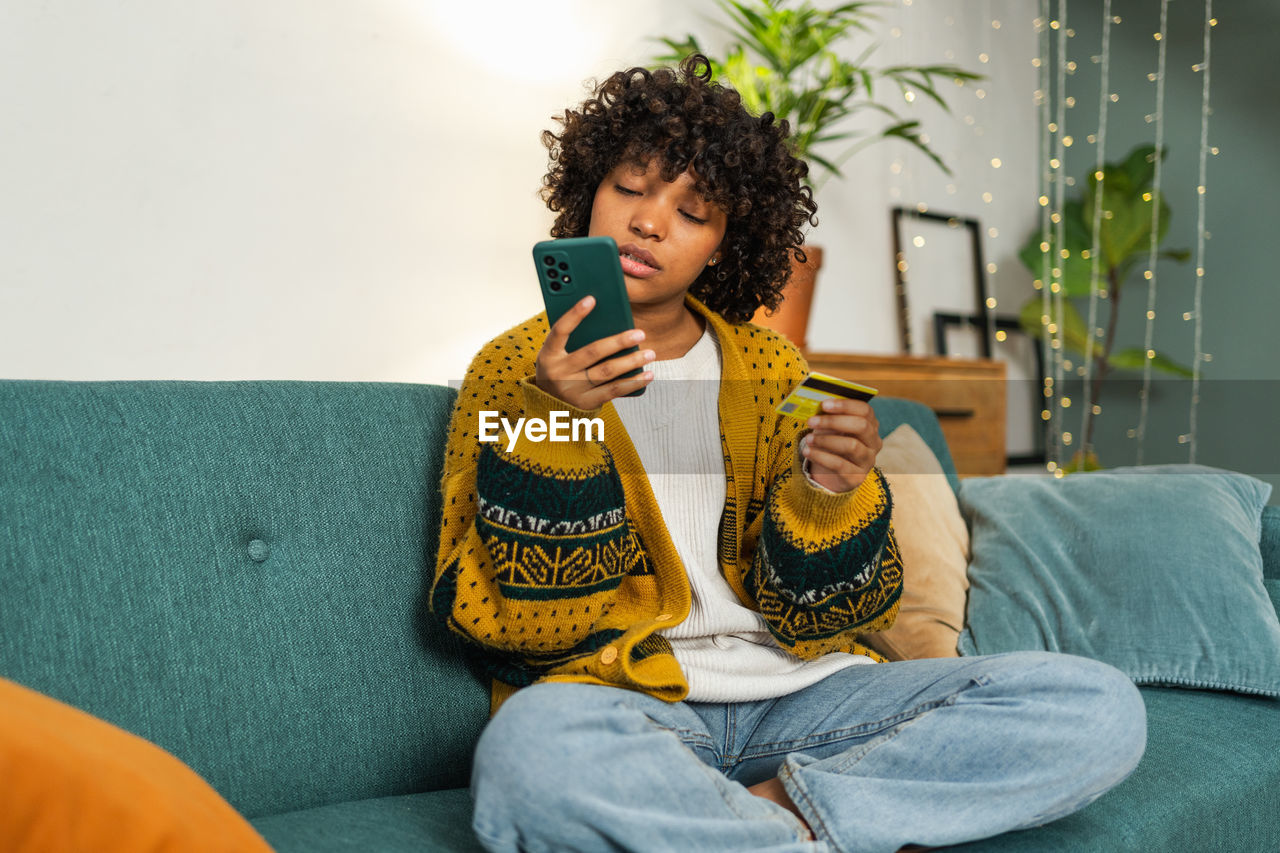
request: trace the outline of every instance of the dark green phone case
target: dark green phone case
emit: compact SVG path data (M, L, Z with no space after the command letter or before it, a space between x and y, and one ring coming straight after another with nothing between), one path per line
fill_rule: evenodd
M549 323L553 326L566 311L587 295L594 296L597 304L569 336L567 350L572 352L594 341L634 328L633 320L616 243L611 237L586 237L541 241L534 246L533 255ZM638 351L638 347L632 346L608 358L613 358ZM629 372L626 376L640 375L640 369ZM643 393L643 388L627 396L637 396Z

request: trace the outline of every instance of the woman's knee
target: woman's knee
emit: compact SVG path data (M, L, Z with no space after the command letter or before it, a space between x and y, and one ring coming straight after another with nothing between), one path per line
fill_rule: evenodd
M1087 756L1101 769L1108 766L1118 782L1138 764L1146 746L1146 712L1141 694L1128 676L1115 667L1100 661L1073 655L1045 652L1028 652L1017 655L1018 662L1027 668L1030 689L1055 705L1060 723L1058 732L1065 746L1083 758Z
M1147 729L1145 704L1141 694L1131 679L1117 668L1101 662L1072 656L1071 661L1077 668L1079 682L1093 732L1103 752L1110 755L1122 774L1127 775L1138 763L1145 750Z

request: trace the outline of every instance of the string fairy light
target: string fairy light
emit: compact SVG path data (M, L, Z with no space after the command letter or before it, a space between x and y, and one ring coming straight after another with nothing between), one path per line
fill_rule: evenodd
M1140 414L1136 433L1138 441L1136 464L1142 465L1145 446L1145 434L1149 404L1152 364L1155 354L1153 348L1155 305L1157 293L1157 262L1158 254L1164 126L1164 106L1168 12L1168 0L1161 0L1160 31L1153 36L1158 43L1158 64L1156 74L1156 109L1154 115L1155 129L1154 173L1150 201L1152 207L1148 267L1144 274L1148 281L1148 296L1144 344L1143 381L1140 393Z
M1103 200L1105 185L1105 155L1109 96L1110 29L1113 21L1111 0L1105 0L1103 16L1102 42L1100 58L1099 120L1094 142L1096 146L1094 203L1090 257L1090 280L1089 313L1086 327L1088 336L1085 343L1084 364L1081 374L1087 403L1081 406L1081 425L1080 430L1082 459L1086 459L1093 448L1090 436L1091 422L1099 403L1091 388L1094 349L1096 333L1100 285L1101 243L1101 226L1103 219Z
M999 135L986 136L985 129L998 105L1000 92L991 84L971 86L962 76L953 81L958 88L967 88L963 123L978 140L956 140L962 146L979 149L984 167L979 173L950 177L943 188L929 180L931 169L920 170L915 154L909 150L893 158L889 166L892 177L888 194L911 213L936 217L937 208L945 203L950 208L970 211L981 210L986 216L973 212L966 217L987 222L979 229L976 249L984 259L976 268L986 293L979 308L985 307L985 329L979 328L982 355L995 357L997 345L1008 341L1005 332L998 330L996 279L1002 266L995 261L1001 254L993 243L1005 229L994 223L1000 191L997 179L1012 161L997 146ZM943 16L944 37L955 46L942 52L945 59L963 67L971 65L976 55L977 69L995 80L999 79L982 66L997 63L997 34L1004 36L999 16L993 13L994 0L983 0L979 14L963 18L950 14ZM898 3L888 23L893 50L900 65L906 65L910 45L902 34L925 26L916 19L925 14L924 3ZM923 98L905 99L904 114L911 118ZM907 237L909 243L918 247L924 237L916 232ZM946 203L940 198L944 188L947 196L964 197L968 204L958 198ZM921 133L921 142L930 143L928 134ZM979 103L968 102L969 92ZM897 257L900 268L907 260Z
M904 190L904 183L908 182L910 178L909 166L904 156L896 156L890 164L890 170L894 177L893 183L889 190L890 197L896 201L901 200ZM906 59L902 36L905 19L905 7L912 4L902 3L897 7L894 24L890 29L890 34L894 41L893 50L897 66L906 65ZM903 97L909 105L913 104L911 100L906 100L906 92Z
M937 194L930 192L929 171L920 172L913 164L918 158L909 150L902 155L895 157L889 167L895 179L889 189L890 197L903 203L904 207L917 214L931 214L931 205L926 197ZM909 58L909 46L902 34L910 29L918 29L916 18L925 13L906 10L913 4L904 2L897 5L889 34L896 43L893 47L899 65L905 65ZM986 90L969 88L977 100L985 102L964 114L964 122L975 136L982 137L984 133L983 125L975 116L985 104ZM947 39L953 42L959 37L971 44L972 30L956 36L958 20L955 15L948 15L942 20L948 30ZM997 303L990 290L990 277L999 269L994 262L983 265L981 273L988 283L987 308L994 309ZM991 33L985 33L978 46L979 63L987 64L992 60L992 52L987 38ZM993 29L999 29L999 21L993 21L989 7L992 0L985 0L981 20L993 22ZM904 109L907 115L913 115L922 99L908 96ZM958 182L953 178L944 185L946 194L953 197L959 194ZM982 203L990 205L995 197L991 189L979 190ZM949 48L942 54L949 63L957 60L956 50ZM1000 158L983 155L995 170L1002 165ZM994 333L995 317L989 315L988 340ZM918 247L924 238L916 233L910 242ZM960 88L968 87L968 83L958 76L954 82ZM931 141L927 133L921 133L921 141L927 144ZM902 265L906 260L900 256L896 261ZM954 220L950 227L959 227ZM908 217L913 221L920 221L915 217ZM993 228L988 233L999 231Z
M1208 358L1202 348L1202 298L1205 269L1207 161L1210 148L1208 141L1208 129L1210 113L1210 74L1211 30L1217 23L1212 11L1212 0L1206 0L1203 39L1203 58L1197 69L1203 74L1202 83L1201 129L1199 154L1197 236L1195 280L1193 315L1195 323L1194 332L1195 359L1193 363L1192 390L1189 418L1189 433L1179 438L1189 443L1189 463L1195 463L1197 448L1197 427L1201 366Z
M1051 259L1051 286L1054 314L1052 348L1055 405L1053 409L1054 441L1054 475L1060 477L1064 474L1062 463L1063 448L1071 440L1062 428L1063 410L1070 406L1070 398L1066 395L1063 353L1065 340L1064 250L1065 240L1065 170L1066 78L1070 64L1067 47L1068 29L1068 0L1059 0L1057 35L1058 62L1057 77L1056 125L1053 129L1054 137L1054 157L1049 163L1054 172L1054 208L1050 218L1055 226L1054 234L1057 251Z
M1051 220L1049 195L1054 177L1050 164L1051 137L1053 124L1048 120L1050 87L1049 66L1051 61L1050 48L1050 0L1040 0L1040 16L1036 23L1039 36L1039 56L1036 64L1039 70L1039 88L1036 93L1040 116L1039 128L1041 161L1040 192L1039 200L1041 216L1040 230L1042 255L1041 274L1035 284L1041 291L1041 320L1044 332L1040 337L1043 356L1042 363L1046 369L1042 391L1045 401L1041 413L1044 427L1047 469L1053 471L1057 470L1055 420L1056 401L1053 378L1050 369L1053 349L1050 331L1051 289L1049 285L1051 268L1049 238Z
M995 281L994 277L998 269L997 264L993 261L987 263L981 273L985 278L985 307L986 327L983 331L988 344L986 352L993 357L997 342L996 327L996 310L998 303L994 290ZM999 29L999 21L993 19L991 11L991 0L984 0L981 21L983 22L979 61L985 64L989 62L992 51L992 32ZM999 170L1002 166L1002 159L994 156L990 158L991 168ZM994 239L994 228L990 228L986 236L978 235L980 240ZM986 258L998 257L993 251L986 250ZM988 201L989 195L984 195L984 201ZM991 22L991 27L986 26L986 22Z

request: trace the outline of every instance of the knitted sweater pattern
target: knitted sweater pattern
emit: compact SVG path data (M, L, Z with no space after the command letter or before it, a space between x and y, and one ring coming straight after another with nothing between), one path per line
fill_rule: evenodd
M611 403L585 412L544 393L534 384L535 360L549 329L543 313L491 340L472 361L460 389L451 422L441 485L444 512L429 607L456 634L492 681L492 710L516 689L541 681L598 683L637 689L671 702L685 698L689 687L661 630L685 620L691 608L690 585L637 454ZM856 489L839 495L813 487L802 474L799 441L807 431L802 421L778 415L773 409L808 372L801 353L782 336L751 324L731 324L689 296L687 306L705 318L720 341L723 365L718 407L727 492L719 529L718 564L742 604L760 612L780 647L805 660L836 651L879 657L856 640L858 634L887 629L896 617L902 585L902 566L891 524L891 496L878 468ZM604 440L536 441L522 430L510 448L505 433L495 442L480 442L480 412L496 412L513 425L519 417L550 420L552 412L567 412L569 418L598 418L604 423Z

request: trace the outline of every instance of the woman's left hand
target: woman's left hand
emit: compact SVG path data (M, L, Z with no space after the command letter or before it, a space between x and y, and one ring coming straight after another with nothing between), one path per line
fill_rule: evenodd
M875 465L876 457L882 446L877 418L869 403L855 400L833 399L823 401L821 413L810 418L807 423L813 430L801 440L801 452L810 463L809 474L814 481L834 492L851 491L860 485Z

